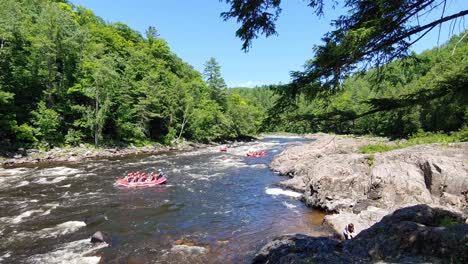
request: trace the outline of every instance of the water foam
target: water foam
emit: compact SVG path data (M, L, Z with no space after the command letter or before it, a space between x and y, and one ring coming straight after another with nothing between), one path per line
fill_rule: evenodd
M53 167L55 168L50 168L42 170L39 174L42 176L63 176L75 174L76 174L82 171L80 170L67 167Z
M3 262L3 261L11 256L11 252L6 252L4 255L0 256L0 263Z
M91 244L89 239L84 239L67 243L59 247L54 251L43 254L34 255L28 259L28 263L34 263L65 264L95 264L100 263L101 257L97 256L88 256L99 249L106 247L107 245L106 243L94 244L96 245Z
M302 196L302 194L300 193L288 190L286 190L278 188L266 188L265 193L271 195L275 196L279 195L283 195L291 197L298 198Z
M53 184L58 183L67 179L67 177L65 176L61 176L57 177L50 181L46 178L41 178L37 181L36 182L36 183L43 184Z
M16 186L17 188L25 186L29 184L31 182L24 180L26 181L22 181Z
M8 189L12 187L20 187L26 185L30 182L26 183L23 178L31 169L22 168L10 169L1 169L0 167L0 189ZM22 181L18 184L21 186L16 186L20 180Z
M75 232L81 228L86 226L86 223L81 221L69 221L58 225L54 227L42 229L43 230L38 231L39 236L42 238L52 237L56 237L64 235Z
M32 210L26 211L17 216L13 218L12 218L11 222L15 224L19 223L23 221L23 219L28 218L34 214L43 213L44 211L40 209L36 210Z
M0 168L0 176L13 176L25 173L30 171L32 169L26 168L22 168L6 169Z
M55 209L60 205L57 203L51 203L49 204L45 204L45 206L50 207L50 208L40 215L43 216L48 215L52 212L50 211Z
M284 201L283 203L286 207L290 209L297 208L297 206Z

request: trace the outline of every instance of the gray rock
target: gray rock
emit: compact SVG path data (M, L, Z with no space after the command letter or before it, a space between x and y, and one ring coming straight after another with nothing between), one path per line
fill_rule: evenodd
M375 263L379 262L402 263L468 263L468 224L462 224L464 220L461 215L445 210L434 208L424 205L418 205L397 210L393 214L386 216L379 222L368 229L364 230L353 239L341 242L330 238L322 237L316 238L298 234L278 237L263 247L254 258L252 262L257 264L264 263ZM442 225L449 221L460 223L447 226Z
M111 244L111 240L110 236L105 233L104 233L100 231L96 231L91 237L91 243L104 243Z
M274 158L270 166L280 173L292 178L280 184L304 193L304 200L308 206L320 208L336 215L327 215L324 220L333 227L340 234L346 224L351 221L358 225L357 231L367 228L381 220L384 215L391 213L400 208L422 203L441 207L466 214L468 214L468 165L465 160L468 155L468 143L460 143L445 145L432 144L428 145L421 145L372 155L359 153L359 148L370 143L385 142L385 139L355 138L321 134L311 136L315 141L309 144L289 148Z
M336 250L341 251L339 248L340 242L326 237L312 237L300 234L294 235L287 235L276 238L271 242L266 245L257 253L252 262L253 264L270 263L286 264L293 263L314 263L320 261L320 263L343 263L344 258L339 254L328 254Z

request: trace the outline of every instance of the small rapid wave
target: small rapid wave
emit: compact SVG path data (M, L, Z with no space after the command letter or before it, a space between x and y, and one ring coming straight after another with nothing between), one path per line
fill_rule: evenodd
M52 210L56 209L59 205L58 203L48 203L50 204L45 204L41 206L43 208L37 209L33 209L25 211L18 215L13 217L4 217L0 218L0 222L8 224L18 224L22 222L27 219L32 218L36 216L43 216L48 215L50 214ZM28 206L28 202L31 203L36 203L39 201L37 200L31 200L27 201L22 201L18 204Z
M39 214L44 212L44 210L40 209L35 209L37 210L32 210L26 211L15 217L11 219L11 223L16 224L20 223L21 222L25 219L31 217L32 215Z
M24 180L26 181L21 181L17 186L16 184L16 188L17 188L29 185L30 183L31 182Z
M6 190L12 187L16 187L17 188L25 186L29 184L30 182L24 179L33 169L24 168L6 169L0 168L0 190L6 189Z
M273 196L282 195L297 198L299 198L303 195L300 193L289 190L286 190L278 188L266 188L265 190L266 194L273 195Z
M86 226L86 223L81 221L69 221L52 227L46 228L36 231L28 231L15 234L15 241L23 241L20 243L27 243L27 240L32 239L40 239L55 238L76 232L80 229Z
M78 230L86 226L86 223L81 221L68 221L58 225L54 227L42 229L43 230L38 231L39 237L43 238L50 237L56 237L76 232Z
M8 169L0 168L0 176L14 176L24 174L29 172L33 169L25 168L20 168Z
M100 256L92 256L92 254L98 250L107 246L107 244L103 243L95 245L91 244L89 239L84 239L82 240L74 241L65 244L48 253L35 255L29 258L27 262L33 264L40 264L44 263L55 264L96 264L100 262L101 258Z
M37 181L34 183L43 184L53 184L58 183L67 179L67 177L65 176L59 176L61 177L57 177L52 180L49 181L47 178L41 178Z
M54 168L49 168L39 171L39 175L42 176L48 176L46 177L53 176L60 176L73 175L82 172L81 170L67 167L56 167Z
M283 203L286 207L290 209L297 208L297 206L292 204L285 201Z
M11 256L11 252L6 252L4 255L0 256L0 263L3 263L4 260L9 258Z

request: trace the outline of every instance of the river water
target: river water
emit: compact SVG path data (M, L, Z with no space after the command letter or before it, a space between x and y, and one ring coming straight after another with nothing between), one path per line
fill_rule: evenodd
M247 263L263 243L278 235L298 232L313 235L326 235L331 232L320 225L322 215L307 208L299 200L300 194L280 188L274 185L285 178L275 174L268 167L272 157L289 145L302 144L306 141L299 137L267 137L261 140L231 146L227 153L220 153L216 147L188 152L173 152L150 156L129 157L124 159L88 161L77 164L68 164L8 169L0 169L0 263L235 263ZM114 181L131 171L155 171L161 167L168 176L168 184L156 187L136 188L116 187ZM111 244L91 245L89 237L96 231L102 231L112 236ZM244 155L250 150L266 150L270 156L259 158L249 158Z

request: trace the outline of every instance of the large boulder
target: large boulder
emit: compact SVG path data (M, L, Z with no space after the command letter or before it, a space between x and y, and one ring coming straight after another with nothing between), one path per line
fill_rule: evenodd
M385 139L354 138L321 134L312 136L316 140L309 144L293 147L284 151L273 159L271 167L275 170L292 178L280 184L304 193L303 198L307 205L316 208L320 208L332 214L325 217L325 221L333 227L340 233L349 222L356 223L358 232L381 220L384 215L391 213L400 208L422 203L437 206L441 206L447 209L468 214L468 165L465 160L468 155L468 143L422 145L376 154L364 154L359 152L359 148L371 143L381 142Z
M379 222L367 229L351 240L341 242L330 238L321 237L317 238L301 235L288 235L279 237L263 247L254 258L252 262L257 264L264 263L373 263L382 261L396 263L468 263L468 224L464 224L465 219L459 214L437 208L432 208L426 205L418 205L397 210L393 214L386 216Z
M96 231L91 237L91 243L95 244L96 243L106 243L110 245L111 243L111 238L107 233L99 231Z
M343 263L343 257L339 254L329 254L339 248L340 242L326 237L312 237L300 234L294 235L286 235L278 237L266 245L257 253L252 262L253 264L272 263L284 264L301 263L307 263L307 261L313 259L313 263L317 262L324 263Z

